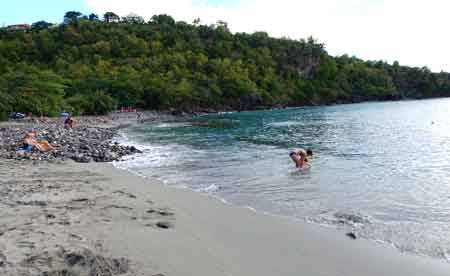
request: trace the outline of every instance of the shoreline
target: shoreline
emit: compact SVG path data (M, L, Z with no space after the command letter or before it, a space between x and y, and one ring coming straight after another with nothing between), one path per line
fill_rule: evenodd
M134 188L148 190L161 199L173 209L175 213L174 231L180 231L178 235L185 236L184 228L191 229L196 225L198 233L202 233L198 228L206 228L202 234L213 239L205 241L201 246L212 247L219 242L225 251L250 251L250 253L236 252L244 258L237 262L243 271L223 275L298 275L298 273L305 273L309 275L448 275L450 271L450 264L443 259L437 259L408 252L402 252L397 248L387 243L363 239L350 239L342 230L300 220L293 220L288 217L257 211L251 207L236 205L220 198L186 188L170 187L150 177L143 177L126 170L117 168L110 164L99 164L105 171L125 179L135 179ZM262 267L248 267L240 262L250 262ZM262 263L260 258L266 258L275 264ZM201 275L220 275L215 271L210 274L198 274ZM195 240L202 241L201 236L195 235ZM179 221L190 221L184 225L180 225ZM136 185L150 185L145 187L136 187ZM272 253L283 252L281 256ZM199 273L195 267L192 273ZM263 253L259 250L273 251ZM175 247L172 252L178 252ZM322 265L327 266L324 270Z
M197 190L184 185L178 186L179 185L170 186L164 183L160 180L154 177L141 174L128 168L121 168L115 164L122 161L114 161L116 162L109 163L114 169L136 177L141 178L150 183L156 183L162 187L162 189L177 190L184 190L198 195L232 208L238 208L247 210L256 214L259 216L266 216L271 217L277 220L283 220L287 223L305 225L312 225L310 226L329 230L346 238L350 243L353 240L360 240L393 249L400 254L435 260L449 265L450 269L450 258L446 253L441 252L442 256L440 257L428 255L424 253L407 250L403 250L395 244L384 240L376 239L371 239L359 236L357 231L356 231L347 225L341 226L333 224L323 223L314 220L289 216L288 215L272 213L268 211L261 210L254 206L238 204L218 195L214 195L202 190ZM132 143L128 143L125 145L133 145Z
M187 228L192 229L194 224L201 227L200 223L206 221L205 228L211 228L215 231L206 231L213 239L223 237L223 241L216 241L220 243L226 240L225 247L229 246L230 238L225 232L236 232L230 234L236 247L224 249L242 250L243 239L256 239L235 234L255 235L257 240L251 240L252 245L261 242L269 241L270 246L275 239L277 245L282 248L273 245L272 249L280 251L289 247L291 242L302 240L298 245L305 245L304 253L313 247L315 252L321 252L315 256L305 254L308 258L312 257L319 264L329 266L325 274L318 267L306 272L302 269L297 271L298 264L294 262L290 263L292 267L278 259L288 274L284 274L279 263L276 267L268 266L275 270L270 273L264 265L252 274L253 270L245 271L249 275L295 275L299 272L308 273L312 275L345 275L338 271L342 265L349 265L345 270L346 275L406 275L448 275L450 271L450 265L443 259L437 259L408 252L402 252L397 248L387 243L363 239L351 240L342 230L299 220L293 220L288 217L280 216L258 211L251 207L235 205L219 197L213 197L208 194L195 191L188 188L170 187L150 177L144 177L127 170L118 168L109 163L98 163L100 170L108 175L114 175L114 179L121 178L135 182L132 189L136 192L147 191L158 198L162 204L174 212L173 231L185 236L181 228ZM179 275L191 275L185 269L176 267L174 271L167 271L168 275L177 275L178 269L181 269ZM352 253L360 253L361 249L371 256L381 257L377 260L364 256L358 257ZM289 233L287 240L276 232L286 227ZM350 267L360 257L362 267L354 271ZM248 247L252 253L246 257L260 258L260 252ZM259 239L261 235L275 236L272 241ZM251 224L251 220L266 226L262 228ZM373 265L378 262L390 266L383 268ZM341 249L351 254L344 256L339 256ZM189 224L181 226L179 221L189 220ZM215 270L213 274L198 274L201 275L220 275ZM334 257L341 259L342 263L331 259ZM195 240L202 241L200 236L195 235ZM196 267L189 267L194 269L193 273L199 273ZM333 244L343 245L344 246L328 247ZM208 243L200 245L208 247L212 244ZM305 260L296 259L300 262L309 263ZM279 257L269 254L271 259ZM416 267L406 266L401 266L405 263ZM212 235L216 230L220 235ZM313 239L316 243L310 243L309 239ZM177 248L172 248L173 252L177 252ZM332 258L324 260L327 255ZM293 267L292 274L288 273ZM368 266L364 267L364 260ZM246 275L241 273L232 275ZM130 186L121 186L122 189ZM185 259L186 256L177 256ZM201 258L207 258L206 254ZM245 257L242 261L246 262ZM251 260L257 262L260 260Z
M19 168L4 161L0 162L4 189L16 186L15 191L2 190L3 195L0 204L10 207L3 210L0 222L2 233L0 237L0 256L4 256L3 264L0 268L1 275L19 275L11 272L21 271L46 272L69 265L64 261L69 252L95 252L107 258L128 260L129 275L163 275L167 276L196 275L318 275L411 275L450 275L450 264L443 261L401 252L390 246L363 239L352 240L337 230L303 222L293 222L285 218L255 212L247 208L224 203L209 196L186 189L171 188L153 179L140 177L107 163L94 163L86 164L66 162L60 164L21 162Z
M439 97L417 98L408 98L392 99L376 100L348 101L344 101L329 103L313 103L297 105L285 105L263 106L256 106L253 108L248 109L230 108L225 107L221 108L200 108L194 109L187 111L182 111L174 109L169 110L157 111L161 114L172 116L182 120L186 118L207 115L211 114L212 115L216 114L240 112L268 111L277 110L303 108L336 106L345 105L350 105L372 103L400 102L419 101L450 99L450 96L441 96Z

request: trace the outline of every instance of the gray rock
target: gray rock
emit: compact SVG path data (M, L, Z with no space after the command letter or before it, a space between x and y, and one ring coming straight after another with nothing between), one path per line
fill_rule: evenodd
M0 158L23 160L48 161L71 159L77 162L89 162L93 161L100 162L109 162L119 160L122 156L141 152L134 147L130 147L111 142L117 132L117 129L90 127L80 125L73 129L66 129L58 123L38 125L34 126L38 140L47 140L54 147L53 151L45 153L34 150L30 153L19 150L27 131L28 126L18 127L0 127Z

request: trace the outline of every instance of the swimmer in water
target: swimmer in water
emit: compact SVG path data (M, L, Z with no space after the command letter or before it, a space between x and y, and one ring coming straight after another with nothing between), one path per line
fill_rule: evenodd
M311 167L311 165L308 159L309 157L310 159L313 155L313 153L311 149L303 150L305 149L295 149L289 155L295 164L296 166L296 168L303 169L307 169Z

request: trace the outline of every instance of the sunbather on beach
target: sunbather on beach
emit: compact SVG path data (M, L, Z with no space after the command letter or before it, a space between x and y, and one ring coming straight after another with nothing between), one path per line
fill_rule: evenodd
M30 152L32 149L35 142L34 133L32 132L28 132L24 140L23 141L22 145L22 149L28 152Z
M37 141L36 137L36 133L33 131L29 131L26 136L23 142L23 146L22 148L26 151L30 152L34 146L37 149L42 152L46 152L54 149L52 145L47 141L46 140L38 141Z

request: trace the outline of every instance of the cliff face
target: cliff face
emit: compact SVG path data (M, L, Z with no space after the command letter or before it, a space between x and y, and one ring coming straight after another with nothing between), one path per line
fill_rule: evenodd
M314 79L316 70L320 64L321 60L320 56L315 56L311 54L306 54L305 56L304 54L300 60L299 64L296 68L296 69L299 74L301 78L310 80Z
M446 73L432 73L426 68L409 68L405 67L394 71L392 74L394 82L402 97L409 98L425 98L445 96L450 96L450 74Z

